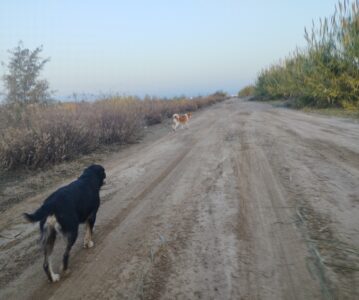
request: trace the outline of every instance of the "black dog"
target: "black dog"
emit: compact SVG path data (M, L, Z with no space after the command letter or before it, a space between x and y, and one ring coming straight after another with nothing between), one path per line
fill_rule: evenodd
M67 241L66 249L63 258L63 271L66 271L68 267L69 253L78 236L78 228L80 223L86 223L86 231L84 241L84 248L90 248L94 246L92 239L92 233L96 218L96 214L100 204L99 192L106 176L104 168L99 165L91 165L83 171L83 174L75 181L66 186L62 187L49 196L44 202L43 205L32 214L24 214L25 218L31 222L40 222L41 237L44 254L44 260L43 267L50 281L55 282L60 279L59 274L55 274L52 269L50 257L55 243L57 233L61 231Z

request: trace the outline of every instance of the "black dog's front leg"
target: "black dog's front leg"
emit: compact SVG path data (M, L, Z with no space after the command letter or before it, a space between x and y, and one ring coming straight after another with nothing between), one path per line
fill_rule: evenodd
M94 246L94 242L92 240L93 229L96 219L96 214L95 214L90 217L89 218L86 223L86 230L85 234L83 247L86 248L91 248Z

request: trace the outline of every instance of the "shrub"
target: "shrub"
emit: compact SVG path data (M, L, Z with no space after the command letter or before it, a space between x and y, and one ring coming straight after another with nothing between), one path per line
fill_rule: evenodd
M206 97L201 97L191 100L186 98L164 99L154 98L141 100L136 97L113 97L89 103L85 102L77 103L61 103L48 105L40 104L33 104L25 106L7 105L0 106L0 169L6 170L20 167L37 168L75 158L79 155L91 152L100 146L116 143L131 143L135 140L145 124L150 125L162 122L163 119L170 117L175 113L193 111L199 108L225 100L225 94L214 94Z
M238 97L246 97L253 96L255 92L255 86L253 85L248 85L241 89L238 93Z

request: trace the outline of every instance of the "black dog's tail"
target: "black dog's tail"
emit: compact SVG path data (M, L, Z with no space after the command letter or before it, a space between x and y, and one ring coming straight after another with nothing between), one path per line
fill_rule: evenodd
M26 213L23 214L23 215L27 221L32 222L36 222L40 221L44 219L49 215L51 214L51 211L44 205L39 208L33 213L32 214Z

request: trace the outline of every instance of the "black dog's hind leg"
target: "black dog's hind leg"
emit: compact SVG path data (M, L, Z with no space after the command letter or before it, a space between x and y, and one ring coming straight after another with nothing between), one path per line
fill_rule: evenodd
M60 280L60 278L59 274L54 273L52 269L51 259L51 255L53 250L56 238L56 230L53 228L45 228L43 234L43 240L44 260L43 267L46 274L51 282L55 282Z
M96 214L90 216L86 222L86 229L83 246L85 248L91 248L94 246L94 242L92 241L92 237L93 229L96 219Z
M77 238L78 234L78 228L77 226L76 230L71 232L67 234L67 243L65 251L63 257L63 271L65 271L65 273L68 269L69 256L71 249L75 242Z

